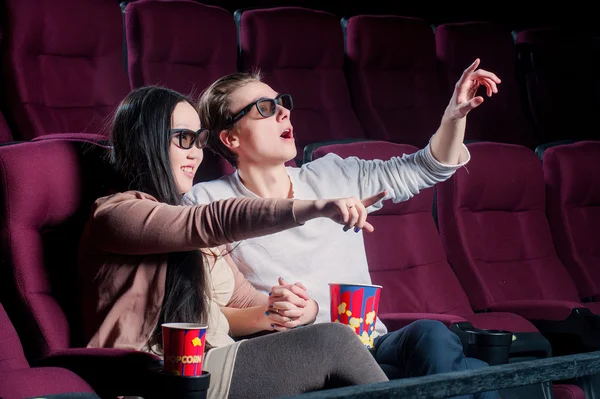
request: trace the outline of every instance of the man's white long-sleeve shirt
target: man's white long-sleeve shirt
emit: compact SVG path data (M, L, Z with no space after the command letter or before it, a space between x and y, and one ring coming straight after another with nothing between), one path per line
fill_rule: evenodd
M345 232L342 225L325 218L310 220L303 225L279 233L230 244L231 255L246 278L258 289L266 293L270 292L272 286L277 285L280 276L290 283L300 281L307 287L309 295L319 304L319 312L316 322L330 322L329 283L336 282L371 284L362 231L356 233L352 230ZM470 160L470 154L465 162L455 165L445 165L434 159L429 144L421 150L385 161L379 160L368 161L353 157L343 159L336 155L330 154L304 165L300 168L286 167L293 187L293 198L310 200L340 198L354 196L363 199L388 189L387 199L398 202L407 200L422 190L447 179ZM183 203L189 205L205 204L213 201L235 197L259 197L245 187L236 172L216 180L197 184L184 196ZM376 324L377 333L383 334L388 330L379 319ZM371 212L383 207L383 200L367 209Z

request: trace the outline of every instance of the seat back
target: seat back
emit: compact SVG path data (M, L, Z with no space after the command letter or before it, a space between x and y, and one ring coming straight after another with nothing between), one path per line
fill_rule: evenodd
M600 105L600 80L596 75L600 65L600 48L595 42L592 34L565 28L538 28L521 30L517 36L517 45L524 72L529 104L535 123L543 142L548 142L566 139L600 139L600 130L596 126L596 113ZM579 76L588 76L589 80L582 85ZM577 73L573 73L573 60L577 60ZM574 88L576 88L577 101L573 101Z
M13 141L12 135L9 128L8 127L3 115L0 112L0 143L5 143Z
M10 142L14 139L12 139L12 135L9 128L8 127L5 119L1 112L0 114L0 143ZM0 25L0 44L2 41L2 28ZM2 89L2 86L0 86L0 89Z
M413 198L396 204L388 201L383 208L370 214L369 221L375 228L374 233L364 233L364 241L369 269L373 283L383 286L380 303L380 313L428 313L449 314L462 316L472 314L467 298L454 273L447 262L432 214L434 187L423 190ZM325 145L314 150L313 160L333 152L343 158L354 156L362 159L375 160L387 160L393 157L413 153L418 149L412 146L381 141L367 141L342 144Z
M92 201L105 194L108 187L104 182L112 180L109 169L103 161L107 149L93 144L64 140L39 140L0 147L0 254L2 263L0 295L7 312L13 316L13 322L20 336L28 359L37 359L57 350L82 345L77 299L77 255L80 234L88 217Z
M309 143L334 139L355 138L364 138L365 134L352 108L349 92L344 73L344 42L339 20L334 14L297 7L277 7L265 9L249 9L236 16L240 34L241 64L244 71L259 69L263 72L264 82L280 93L290 93L294 100L294 110L291 117L298 151L296 161L301 162L303 148Z
M173 0L168 2L157 0L142 0L129 3L125 9L127 56L130 83L132 90L141 86L155 84L165 86L197 99L206 87L219 78L237 71L237 33L232 14L220 7L204 5L192 0Z
M600 236L600 142L590 141L582 141L575 143L555 146L547 148L542 155L543 168L546 185L547 205L547 215L558 255L574 280L582 298L600 299L600 246L597 241Z
M13 131L13 135L27 140L45 134L72 132L101 133L116 106L127 93L129 88L123 62L123 32L119 5L113 0L6 0L7 25L3 51L4 63L4 76L8 97L9 111L19 132Z
M8 399L51 397L76 397L82 399L97 399L101 398L93 390L89 384L77 375L63 368L53 367L30 367L24 355L23 348L16 331L3 307L0 302L0 397Z
M369 138L396 142L423 147L436 131L448 100L441 84L436 62L434 34L428 23L421 19L396 16L357 15L348 19L346 23L346 40L347 74L354 110Z
M448 259L466 292L474 310L484 310L499 302L530 299L539 300L548 299L579 302L577 290L567 271L557 257L545 212L544 178L541 163L532 150L522 146L500 143L479 142L467 144L472 157L466 168L461 168L448 180L437 185L437 206L439 230Z
M166 2L158 0L142 0L128 3L125 10L127 57L130 84L132 89L146 85L158 85L165 86L190 96L194 100L198 99L204 89L219 78L237 71L237 33L233 15L228 11L220 7L204 5L192 0L175 0ZM195 179L196 182L211 180L231 173L235 170L227 161L209 151L204 151L204 158ZM210 35L210 41L201 36L217 31L218 34Z
M538 144L533 125L528 116L528 109L522 98L523 94L516 75L517 57L512 33L508 27L486 22L443 23L437 27L435 33L437 57L445 73L448 88L453 89L465 69L478 57L481 61L480 68L493 72L503 81L498 86L498 93L489 98L485 92L485 87L481 87L478 94L484 97L485 103L474 112L470 113L468 117L467 139L492 141L518 144L533 148Z
M0 304L0 373L6 371L30 367L24 355L20 340L12 324L1 303Z

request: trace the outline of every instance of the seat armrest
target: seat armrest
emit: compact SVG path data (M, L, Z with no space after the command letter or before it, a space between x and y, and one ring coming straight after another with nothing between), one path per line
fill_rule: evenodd
M577 302L561 301L512 301L497 304L490 309L516 313L530 320L535 326L551 343L553 356L558 356L583 352L600 350L600 316L591 312L588 308Z
M380 319L386 326L389 331L395 331L402 328L415 321L422 320L434 320L442 322L448 327L456 323L463 322L466 320L459 316L442 314L428 313L386 313L378 315Z
M561 321L567 319L571 313L573 309L581 308L585 307L581 304L576 302L552 300L519 300L517 301L509 301L497 303L491 306L489 310L496 312L507 312L519 315L529 320L538 320Z
M162 368L162 359L150 353L132 350L109 348L71 348L55 352L37 361L35 366L48 367L59 367L67 369L78 375L91 385L94 390L102 397L131 396L144 396L145 389L147 389L147 378L150 371Z

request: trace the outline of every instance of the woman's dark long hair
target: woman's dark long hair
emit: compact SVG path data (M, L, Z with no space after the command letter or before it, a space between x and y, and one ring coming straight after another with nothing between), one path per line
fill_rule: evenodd
M172 205L180 205L182 195L179 191L173 174L169 153L171 138L171 117L176 105L182 102L194 103L187 97L170 89L157 86L146 86L134 90L122 101L117 110L113 121L111 134L113 145L112 162L126 189L140 191L154 196L158 201ZM150 341L150 345L161 344L162 336L160 325L163 322L187 322L194 323L206 321L207 309L207 291L205 271L203 254L199 251L169 253L165 291L159 323Z

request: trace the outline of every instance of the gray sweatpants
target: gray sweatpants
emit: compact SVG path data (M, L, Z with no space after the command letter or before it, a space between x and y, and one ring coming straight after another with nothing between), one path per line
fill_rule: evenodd
M336 323L323 323L304 327L284 332L270 334L245 341L239 347L233 372L229 399L254 398L259 399L294 395L316 390L361 384L389 381L373 357L353 331L347 327Z

